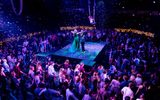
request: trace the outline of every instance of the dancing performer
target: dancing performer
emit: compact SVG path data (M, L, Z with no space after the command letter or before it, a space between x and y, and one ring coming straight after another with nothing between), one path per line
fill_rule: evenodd
M85 33L84 35L85 31L83 30L82 29L80 33L80 37L81 49L83 53L85 50Z
M69 51L72 52L74 52L80 50L80 45L79 32L75 29L74 31L70 31L74 34L74 39L71 46Z

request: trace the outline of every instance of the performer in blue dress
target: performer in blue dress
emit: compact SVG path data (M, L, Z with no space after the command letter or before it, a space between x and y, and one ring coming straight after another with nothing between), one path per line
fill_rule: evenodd
M75 52L80 50L80 45L79 32L75 29L74 31L70 31L74 34L74 39L71 46L69 50L71 52Z

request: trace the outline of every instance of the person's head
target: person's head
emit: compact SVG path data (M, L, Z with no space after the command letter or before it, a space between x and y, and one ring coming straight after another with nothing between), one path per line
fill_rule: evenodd
M137 74L137 77L141 78L141 74Z
M86 94L89 94L90 92L90 90L88 89L86 89Z
M128 79L127 75L123 75L123 80L127 80Z
M99 64L98 69L102 69L103 67L104 66L100 65Z
M39 60L37 63L37 66L41 66L41 62Z
M80 68L80 64L77 64L75 68L78 69Z
M35 69L33 65L30 65L30 70L33 70L34 72Z
M3 59L1 60L5 63L7 63L7 59Z
M115 81L116 80L118 80L118 75L116 73L114 76Z
M98 74L99 73L95 72L94 71L93 76L97 76Z
M41 73L39 71L35 73L35 75L39 75Z
M70 90L73 90L73 86L71 84L69 87Z
M140 97L141 100L144 100L144 94L141 94Z
M134 82L135 80L135 76L133 75L130 76L130 81Z
M50 65L54 66L56 64L52 61L51 60Z
M40 88L45 88L46 87L44 83L41 83L37 86Z
M133 88L134 85L133 82L130 82L128 85L128 87Z
M103 74L106 74L107 73L105 69L103 72Z
M12 70L11 75L12 77L16 77L16 73L13 71Z
M80 64L81 67L84 67L84 63L82 61Z
M130 100L130 98L131 97L127 96L126 95L125 100Z
M69 59L66 59L64 63L65 64L69 64Z
M64 70L64 68L60 68L60 70L58 71L63 72Z

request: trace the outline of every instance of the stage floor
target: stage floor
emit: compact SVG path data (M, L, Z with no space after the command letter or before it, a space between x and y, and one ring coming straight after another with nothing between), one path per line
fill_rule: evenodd
M105 46L107 44L104 42L86 42L85 45L85 50L86 50L85 52L79 51L74 52L70 52L69 49L71 46L71 44L69 44L63 48L55 52L52 52L40 53L36 55L41 57L52 56L50 55L54 56L58 56L67 58L78 59L82 61L80 62L82 62L86 65L91 66L95 64L96 62L94 61L97 56L102 50Z
M67 57L72 58L86 60L94 60L96 57L104 47L105 45L105 43L103 42L98 43L96 42L86 42L85 45L85 49L86 51L85 52L79 51L74 52L70 52L69 49L71 46L71 44L70 44L59 50L52 54L54 55Z

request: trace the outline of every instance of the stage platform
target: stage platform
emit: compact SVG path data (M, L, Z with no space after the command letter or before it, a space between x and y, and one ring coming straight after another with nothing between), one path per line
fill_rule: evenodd
M85 45L85 50L86 50L85 52L79 51L74 52L70 52L69 49L71 46L71 44L69 44L63 48L55 52L41 53L37 54L37 56L45 57L46 56L51 56L49 55L53 56L56 56L68 58L77 59L81 60L81 62L82 62L86 65L91 66L95 64L96 63L95 60L98 55L102 50L105 46L107 44L104 42L97 42L99 43L95 42L86 42Z

